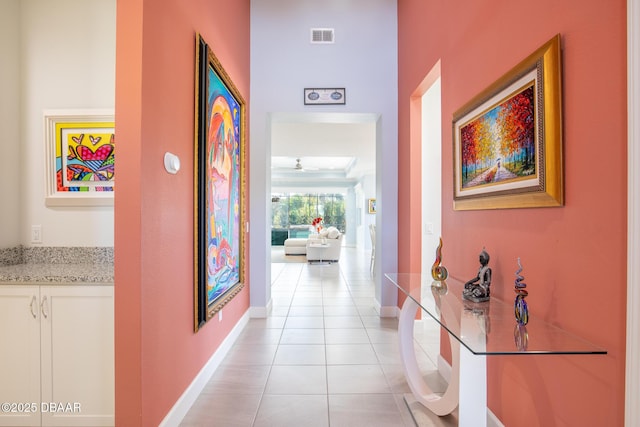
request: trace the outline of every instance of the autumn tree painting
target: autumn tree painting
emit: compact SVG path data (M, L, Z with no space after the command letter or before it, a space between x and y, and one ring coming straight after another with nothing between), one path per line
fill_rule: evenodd
M461 176L462 188L466 188L518 179L536 174L535 112L534 83L533 81L512 96L472 120L460 128L460 138Z
M453 117L453 167L454 177L453 194L455 210L506 209L564 205L562 114L562 76L560 38L558 34L454 112Z

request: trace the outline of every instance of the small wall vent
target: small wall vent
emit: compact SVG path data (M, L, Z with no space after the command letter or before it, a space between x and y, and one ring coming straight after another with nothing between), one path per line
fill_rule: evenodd
M311 33L311 44L327 44L334 43L334 28L311 28L310 35Z

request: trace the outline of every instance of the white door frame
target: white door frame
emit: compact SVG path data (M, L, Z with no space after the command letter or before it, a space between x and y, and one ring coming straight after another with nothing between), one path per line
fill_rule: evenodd
M628 232L627 255L627 319L625 393L625 427L640 426L640 409L637 404L640 400L640 267L638 263L640 256L640 122L638 116L640 112L640 80L638 76L640 72L640 0L627 0L627 28L628 36L627 40L628 64L627 76L628 116Z
M442 179L441 172L442 156L441 137L442 133L441 106L441 70L439 60L412 95L412 102L416 101L416 107L420 105L420 140L422 161L421 182L421 195L422 199L421 212L421 260L421 269L422 273L430 271L433 261L432 256L437 248L442 227Z

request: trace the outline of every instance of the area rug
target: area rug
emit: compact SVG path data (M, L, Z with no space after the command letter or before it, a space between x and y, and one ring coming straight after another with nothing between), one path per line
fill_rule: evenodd
M271 246L271 263L307 263L306 255L302 254L303 255L284 255L284 246Z

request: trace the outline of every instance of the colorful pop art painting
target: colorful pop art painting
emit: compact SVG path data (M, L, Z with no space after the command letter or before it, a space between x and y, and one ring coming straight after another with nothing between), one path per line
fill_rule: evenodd
M115 136L113 123L56 123L56 178L58 191L113 191L115 164Z
M454 210L540 207L545 206L562 206L564 202L562 148L561 63L560 36L557 35L453 114L453 132Z
M63 111L45 111L45 132L47 159L47 205L112 205L115 180L115 127L112 111L90 110L73 111L65 110Z
M211 51L199 36L198 41L198 75L199 87L196 94L198 109L198 123L196 149L197 174L196 179L196 243L197 247L196 276L196 331L242 288L243 270L243 163L244 103L239 93Z

